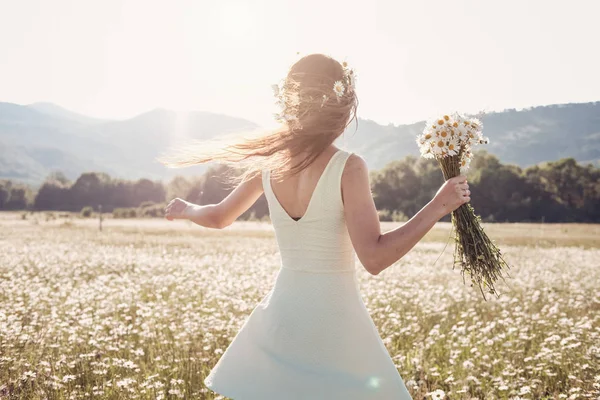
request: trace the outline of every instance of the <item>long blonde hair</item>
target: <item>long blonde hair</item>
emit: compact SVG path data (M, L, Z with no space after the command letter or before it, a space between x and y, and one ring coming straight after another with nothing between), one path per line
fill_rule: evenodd
M262 170L270 170L274 179L279 180L294 175L307 167L329 146L343 133L352 120L357 121L356 114L358 100L353 88L346 85L342 94L336 95L333 88L336 81L345 82L345 67L333 58L322 54L312 54L302 58L291 67L282 85L285 95L281 97L282 114L295 116L292 120L287 121L278 129L249 135L245 133L202 142L189 146L175 154L158 160L169 167L182 167L213 162L241 167L242 173L233 179L237 181L245 181L261 174ZM302 160L292 166L292 160L299 156Z

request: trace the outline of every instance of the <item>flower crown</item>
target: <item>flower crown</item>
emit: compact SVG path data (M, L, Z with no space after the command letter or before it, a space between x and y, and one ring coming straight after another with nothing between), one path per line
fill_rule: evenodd
M355 88L355 82L356 78L355 76L354 69L349 67L347 62L345 60L342 64L344 74L343 75L343 81L338 81L340 80L334 82L333 89L334 93L338 99L342 97L346 90L349 92L354 92Z
M275 119L281 122L289 122L298 121L297 113L300 102L300 97L297 90L289 90L289 84L283 81L278 84L273 84L272 87L278 105L281 109L280 113L275 114ZM321 103L321 108L328 102L331 96L335 96L336 100L340 103L342 96L354 93L355 89L356 75L353 68L349 67L347 62L342 62L343 72L343 79L335 81L332 88L333 94L331 95L324 94ZM292 84L292 89L297 89L297 84Z

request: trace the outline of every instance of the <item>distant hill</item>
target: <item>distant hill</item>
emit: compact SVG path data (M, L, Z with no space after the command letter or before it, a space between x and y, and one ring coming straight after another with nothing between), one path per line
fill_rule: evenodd
M101 171L120 178L135 179L143 177L154 179L163 179L179 174L198 174L205 170L204 166L177 170L169 169L154 160L172 145L187 139L205 139L230 132L253 130L258 126L248 120L204 112L195 112L182 116L168 110L156 109L127 120L117 121L105 121L86 117L47 103L24 106L8 103L0 103L0 178L14 179L35 185L41 183L50 172L59 170L72 180L85 171Z
M600 102L588 103L541 106L518 111L513 109L500 112L486 114L482 119L484 127L484 135L490 138L490 144L478 147L498 156L503 163L514 164L525 167L570 156L583 163L600 164ZM422 132L425 125L423 121L414 124L394 126L394 125L383 126L369 120L359 120L358 132L354 133L354 125L350 125L351 131L346 133L348 148L364 155L370 168L380 168L392 160L402 158L409 154L419 155L415 140L416 135Z
M39 102L28 105L28 107L36 110L44 114L55 117L63 119L67 119L83 123L98 123L105 122L106 120L90 117L80 114L71 111L52 103L44 102Z
M178 174L199 174L205 167L171 170L156 162L155 158L166 150L170 145L190 139L206 139L227 133L254 129L259 127L251 121L224 115L202 112L180 115L170 110L156 109L127 120L102 120L75 113L50 103L37 103L26 106L9 103L0 103L0 177L39 185L51 171L59 170L72 179L85 171L102 171L116 177L132 179L142 178L165 179ZM581 162L600 163L600 102L543 106L518 111L514 110L487 114L483 119L485 135L491 138L491 143L483 148L499 157L502 162L515 164L525 167L544 161L572 157ZM406 125L380 125L372 121L360 119L357 132L353 123L336 144L362 155L372 169L379 169L392 160L404 158L408 154L418 155L415 137L424 128L424 122Z

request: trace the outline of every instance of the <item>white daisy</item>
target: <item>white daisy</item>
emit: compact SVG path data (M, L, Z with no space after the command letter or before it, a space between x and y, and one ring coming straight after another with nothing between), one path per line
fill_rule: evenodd
M476 133L471 130L467 130L466 135L466 137L467 143L471 144L474 143L477 136Z
M434 155L434 156L439 157L443 156L447 151L447 149L444 141L439 139L432 141L431 150Z
M481 121L475 118L472 118L468 120L468 121L472 129L476 130L477 131L481 131L482 127L482 125Z
M444 122L444 126L448 128L451 128L455 122L455 120L451 117L453 116L445 115L443 116Z
M468 152L464 152L461 158L460 169L461 174L465 174L468 170L470 166L471 160L471 154Z
M434 156L432 152L432 146L431 135L427 134L425 134L417 136L416 141L420 151L421 155L422 156L426 158L433 158Z
M460 150L460 145L458 140L456 139L450 139L447 144L448 154L452 156L453 155L457 155Z
M435 154L433 152L432 143L430 142L426 142L420 149L421 156L425 158L435 158Z
M433 392L427 393L430 395L431 395L432 400L444 400L446 395L444 391L440 389L438 389Z
M345 88L342 82L340 81L336 81L334 84L333 88L334 92L338 98L342 96L344 94Z
M406 386L409 387L416 387L414 386L418 387L417 383L416 381L411 379L406 382Z

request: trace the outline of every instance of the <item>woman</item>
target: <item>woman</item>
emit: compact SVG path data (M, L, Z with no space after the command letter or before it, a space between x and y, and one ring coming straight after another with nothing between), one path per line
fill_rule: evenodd
M277 94L280 99L284 124L280 130L252 139L241 140L220 149L213 148L174 163L178 166L215 161L235 163L246 162L242 182L219 204L200 206L176 198L166 206L166 219L188 219L204 227L221 228L229 225L265 193L281 256L281 266L274 287L258 304L205 380L205 384L215 392L236 399L412 399L362 300L356 278L355 254L369 274L377 275L404 256L442 217L470 200L470 192L464 175L445 182L432 200L404 225L383 234L370 189L367 165L361 156L336 148L333 144L355 116L357 103L353 70L329 57L315 53L303 58L293 65Z

